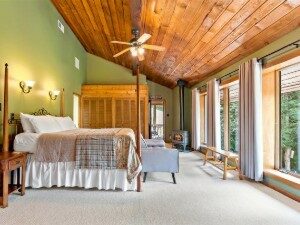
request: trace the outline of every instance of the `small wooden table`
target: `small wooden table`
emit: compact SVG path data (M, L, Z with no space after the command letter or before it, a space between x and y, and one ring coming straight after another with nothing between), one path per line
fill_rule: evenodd
M25 177L27 153L21 152L0 152L0 206L4 208L8 206L8 195L12 192L16 190L19 190L22 197L25 193ZM14 184L13 179L14 181L14 171L17 170L17 184ZM20 168L22 168L22 174L21 185L20 183ZM9 173L11 173L11 181L9 185L9 182Z
M230 170L237 170L238 168L238 155L234 153L229 151L219 150L213 147L204 147L205 151L206 149L205 155L204 166L208 160L208 162L209 162L213 165L222 170L223 170L223 179L226 180L227 178L227 171ZM228 160L230 159L234 161L236 165L234 166L229 166L228 164ZM224 163L222 160L218 160L216 156L216 154L221 155L224 161ZM212 156L209 156L209 153L212 153ZM221 167L218 166L222 165L221 166Z

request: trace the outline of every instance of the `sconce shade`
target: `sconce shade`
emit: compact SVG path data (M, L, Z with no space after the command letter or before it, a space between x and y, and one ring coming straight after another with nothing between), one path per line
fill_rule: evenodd
M36 82L32 80L28 80L26 81L21 81L20 84L19 84L24 94L25 93L29 93L33 87L35 83Z
M58 90L51 90L53 91L49 91L49 95L51 100L56 100L58 96L60 93L60 91Z

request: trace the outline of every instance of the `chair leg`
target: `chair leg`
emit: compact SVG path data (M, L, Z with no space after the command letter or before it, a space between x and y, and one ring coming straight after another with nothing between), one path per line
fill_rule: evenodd
M143 182L145 183L146 182L147 172L144 172Z
M175 173L172 173L173 183L176 184L176 182Z

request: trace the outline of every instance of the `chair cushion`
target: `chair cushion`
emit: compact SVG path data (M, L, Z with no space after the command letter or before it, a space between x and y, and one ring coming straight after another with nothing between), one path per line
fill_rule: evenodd
M145 141L148 147L165 147L165 143L164 140L160 139L145 139Z

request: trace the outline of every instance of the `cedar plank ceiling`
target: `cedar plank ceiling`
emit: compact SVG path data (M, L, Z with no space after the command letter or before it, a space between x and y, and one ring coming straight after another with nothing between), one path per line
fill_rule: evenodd
M167 48L165 52L158 52L146 50L145 59L142 63L141 72L147 75L148 79L171 88L175 87L178 79L186 80L190 86L229 66L300 26L300 0L186 0L141 0L141 16L140 14L141 33L148 33L152 35L147 44L161 45ZM51 0L88 52L131 69L130 53L127 53L115 59L112 56L127 46L109 43L113 40L129 41L131 37L131 5L129 0Z

